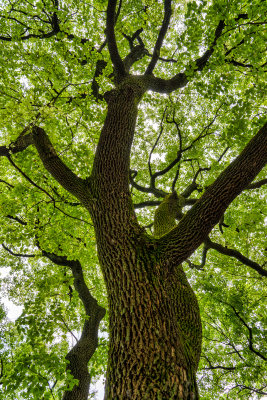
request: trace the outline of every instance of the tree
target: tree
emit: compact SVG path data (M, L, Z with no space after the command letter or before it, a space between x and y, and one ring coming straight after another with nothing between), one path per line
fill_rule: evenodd
M204 397L240 398L249 395L258 397L266 392L264 381L263 314L262 292L266 275L263 258L264 224L264 168L267 158L267 126L264 114L265 28L264 12L267 6L261 0L250 3L236 0L232 2L122 1L111 0L79 1L36 0L31 2L3 2L1 14L1 166L2 264L11 268L13 280L4 280L14 301L25 302L22 314L14 325L2 318L8 328L2 349L1 378L5 398L56 399L87 400L91 376L102 374L106 334L101 337L102 344L97 351L99 326L108 308L109 318L109 342L105 399L199 399L196 376L201 355L200 389ZM70 349L69 332L77 343ZM157 207L153 229L153 207ZM202 334L200 314L204 321ZM76 334L83 323L81 335Z

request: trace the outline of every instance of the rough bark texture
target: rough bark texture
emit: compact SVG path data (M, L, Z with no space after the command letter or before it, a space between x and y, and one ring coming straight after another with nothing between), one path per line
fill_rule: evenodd
M201 345L201 326L197 302L182 270L178 269L166 276L154 258L150 256L149 246L142 245L138 254L130 245L124 250L123 259L115 264L116 272L112 271L113 276L109 284L110 318L110 346L105 399L196 399L195 374L199 358ZM109 263L109 268L114 270L114 264Z
M37 127L32 130L32 134L22 136L10 147L0 146L0 155L6 156L25 149L31 144L35 145L45 167L64 188L76 196L90 212L95 228L99 258L107 289L109 301L110 331L110 342L105 399L110 400L136 399L167 400L171 399L190 400L198 399L195 377L201 349L201 325L197 301L180 264L205 240L215 224L219 222L225 210L238 194L245 189L267 162L267 124L257 133L237 159L223 172L181 220L179 224L167 233L161 231L158 238L148 237L137 222L129 190L129 168L130 152L134 134L138 103L148 86L146 81L139 77L127 77L119 87L104 95L109 107L105 123L101 133L91 176L88 180L79 179L58 157L46 133ZM88 358L80 357L84 345L88 349L90 340L78 346L68 356L73 367L72 374L80 380L80 388L86 382L88 388L89 376L86 366ZM75 393L77 388L64 396L67 400L85 400L87 395L85 389L82 395ZM79 267L73 265L73 273L79 274ZM95 337L95 330L90 334Z
M189 72L194 74L203 70L214 52L218 40L224 33L226 22L219 20L209 47L202 56L186 66L184 71L166 79L153 75L164 39L167 33L171 15L171 0L164 0L164 17L153 52L151 60L143 76L130 76L130 67L147 53L138 31L130 38L131 52L122 61L116 41L115 26L123 2L115 0L109 0L106 15L106 40L101 48L107 43L113 69L114 84L118 87L104 95L109 108L98 145L91 176L86 180L79 178L59 157L44 129L30 124L10 146L0 146L0 155L8 158L13 166L25 177L24 173L14 163L11 156L26 149L30 144L35 146L46 170L69 192L78 198L90 213L94 224L100 263L106 284L109 302L110 343L105 400L168 400L172 399L189 400L198 400L197 386L195 380L201 349L201 323L197 301L181 265L207 238L214 225L218 223L229 205L256 176L267 162L267 124L259 131L236 160L225 170L196 203L194 199L185 199L197 188L196 183L183 193L180 200L194 205L184 217L175 195L171 194L159 207L157 215L161 221L155 224L155 237L149 237L137 222L129 190L129 175L130 151L134 135L138 103L146 90L167 94L187 85ZM67 356L71 373L80 382L71 391L64 394L63 400L87 400L90 381L87 364L97 345L97 330L104 311L91 296L84 282L81 266L77 260L70 261L66 258L43 252L44 255L60 265L68 265L73 272L74 283L89 319L85 321L81 338ZM60 22L54 10L48 33L21 35L20 40L52 37L60 31ZM155 178L170 169L171 165L166 169L151 175L151 188L143 188L132 180L132 184L136 189L161 197L167 194L155 187ZM106 64L105 60L99 59L92 85L93 94L97 100L102 99L97 81ZM263 269L235 251L219 247L221 252L241 259L263 275ZM178 212L181 222L176 227L174 219ZM11 41L17 38L0 36L3 41ZM248 18L247 14L239 14L235 20ZM179 161L180 153L174 161L173 166ZM68 33L68 39L75 39L74 35ZM210 248L219 248L217 244L210 244ZM138 39L139 46L134 46L134 39ZM31 183L52 197L28 178ZM82 39L80 43L87 43L89 39ZM233 60L228 62L243 65ZM235 47L224 54L228 55ZM167 231L164 224L170 227Z
M134 133L138 99L142 93L142 84L139 80L126 83L107 95L108 113L100 138L93 169L88 189L95 201L87 206L93 218L97 239L99 258L106 283L109 300L110 330L110 342L105 399L181 399L191 400L198 398L195 376L199 360L201 345L201 325L197 301L180 264L203 242L212 228L220 219L226 208L257 174L266 162L266 125L252 140L243 152L216 181L177 226L164 236L157 239L147 237L138 225L133 209L129 192L129 156Z
M180 266L170 273L160 267L159 258L155 252L154 239L148 238L137 222L129 193L129 156L136 120L138 99L142 90L138 85L127 86L111 92L106 98L108 103L108 113L101 135L89 186L89 190L95 200L89 207L95 226L99 257L107 287L109 302L110 328L110 344L105 399L197 399L195 373L199 359L201 343L201 326L197 301Z

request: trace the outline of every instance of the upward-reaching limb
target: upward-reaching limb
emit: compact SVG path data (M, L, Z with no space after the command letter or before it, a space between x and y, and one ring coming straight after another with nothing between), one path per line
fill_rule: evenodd
M169 26L171 15L171 0L165 0L164 3L164 18L162 24L154 49L153 53L152 58L146 70L145 74L152 74L153 70L155 67L160 55L160 50L163 43L164 38L167 32Z
M119 53L116 41L114 29L115 19L115 12L117 0L109 0L107 9L106 30L107 41L110 55L116 74L117 73L118 77L124 77L126 74L125 68L122 60Z
M30 133L24 134L24 131L20 134L17 140L8 146L0 146L0 156L4 156L8 157L13 154L23 151L30 145L35 145L44 166L49 173L59 182L61 186L76 197L80 199L84 198L85 188L84 180L80 178L68 167L64 163L57 154L46 132L41 127L34 126L26 129L28 130L32 129Z
M159 78L152 75L153 74L147 75L147 81L148 89L156 92L163 93L170 93L174 91L187 85L188 81L187 76L187 72L192 68L195 72L202 71L207 64L210 58L214 52L218 39L222 36L226 25L224 20L220 20L218 24L214 33L214 39L209 48L205 51L203 55L192 62L189 63L184 72L181 72L168 79ZM235 20L239 20L240 18L247 19L248 16L245 14L240 14Z
M166 266L174 267L188 258L207 237L212 228L217 224L228 206L248 185L257 175L267 162L267 123L264 125L248 144L240 155L225 169L184 217L180 222L178 226L159 240L159 246Z

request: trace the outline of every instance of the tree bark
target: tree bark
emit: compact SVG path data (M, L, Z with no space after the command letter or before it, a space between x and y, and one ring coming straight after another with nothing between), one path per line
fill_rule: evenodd
M117 212L104 219L105 208L98 208L94 215L95 226L102 226L97 232L97 238L99 257L107 288L109 303L109 319L110 339L105 400L124 399L183 399L192 400L198 398L195 377L201 349L201 326L199 310L196 298L181 267L176 268L169 272L160 266L159 260L155 253L154 241L148 238L135 223L135 218L131 222L125 223L123 216L127 215L126 206L123 213Z
M199 310L196 298L181 267L174 270L169 275L163 272L153 255L151 257L150 242L143 242L138 250L133 243L128 243L118 249L116 262L111 262L105 258L103 266L111 271L108 284L110 315L110 344L105 399L109 400L114 399L197 399L197 389L195 379L201 348L201 326Z
M107 94L108 111L105 123L101 133L91 177L88 181L88 190L93 200L88 206L95 228L99 258L107 288L109 304L110 342L105 396L105 400L124 399L174 399L191 400L198 399L197 387L195 378L201 350L201 323L197 300L180 265L205 239L215 224L219 222L222 214L235 197L250 183L266 163L266 124L251 141L241 154L218 178L175 228L159 239L148 237L137 222L129 191L129 168L130 152L134 134L138 102L142 95L142 80L125 80L123 85Z
M156 252L155 239L149 238L137 222L129 191L129 156L134 133L137 111L137 104L140 97L140 86L126 85L107 94L108 112L100 138L91 177L88 182L90 197L96 199L87 206L94 222L99 258L107 288L109 303L110 343L105 396L105 400L124 399L198 399L195 378L201 347L201 322L196 298L181 267L177 268L170 272L160 267L159 256Z
M129 191L129 168L131 147L134 135L138 103L149 86L143 77L127 77L118 87L105 95L108 106L108 112L100 137L90 178L85 181L76 176L62 161L57 155L46 133L40 128L34 127L32 134L24 136L14 143L12 148L0 146L0 155L7 156L34 144L46 169L63 187L78 198L91 214L95 229L99 259L107 289L109 305L110 341L105 400L139 399L162 400L176 399L185 400L197 400L198 396L195 378L201 350L201 324L197 301L180 264L203 242L229 205L248 185L264 166L267 160L267 124L257 133L237 159L222 173L181 220L177 227L158 239L148 236L138 223ZM88 358L79 360L76 353L70 353L73 375L78 377L81 386L83 381L78 376L81 372L88 388L89 376L86 366ZM73 391L68 398L77 400ZM82 347L77 348L79 355ZM86 389L81 396L86 396Z

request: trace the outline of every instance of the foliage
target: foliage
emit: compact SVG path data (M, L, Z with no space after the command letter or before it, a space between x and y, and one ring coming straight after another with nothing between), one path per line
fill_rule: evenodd
M141 102L131 157L131 190L139 221L150 233L155 208L140 203L153 201L157 204L174 189L182 195L192 182L196 185L187 200L196 200L202 193L242 150L251 137L264 124L264 106L266 58L265 2L258 0L251 2L242 0L188 1L173 1L171 24L166 36L154 74L167 79L185 69L188 85L167 95L148 91ZM1 156L0 188L1 192L0 264L9 272L1 280L1 293L15 304L23 306L22 315L14 322L8 321L5 309L1 308L1 383L4 389L0 399L59 399L67 385L74 385L73 379L65 373L65 355L76 340L87 316L73 285L73 278L69 268L55 264L44 255L43 251L80 261L88 288L101 305L107 308L106 292L97 259L95 234L89 215L79 202L58 184L45 169L35 148L31 145L25 151L12 155L11 160ZM1 145L8 145L16 140L21 131L30 124L37 124L45 129L63 161L82 178L86 178L90 173L99 136L106 114L106 104L102 95L114 85L113 69L105 38L107 0L38 1L2 2L0 14L1 39L0 84L0 121ZM236 399L259 398L266 393L264 334L266 319L264 279L255 269L212 248L208 250L206 262L202 263L203 245L190 259L186 270L200 303L203 325L203 351L199 373L200 391L203 399ZM222 221L212 232L210 239L228 249L234 249L263 268L267 211L265 202L266 186L260 185L243 191L227 210ZM122 0L116 24L117 45L123 59L129 54L133 35L140 29L144 29L134 40L134 46L142 42L146 51L144 56L132 65L131 74L142 74L152 56L163 14L164 2L153 0ZM104 374L107 355L107 317L100 326L101 344L88 365L94 379ZM202 69L197 70L195 60L213 44L216 27L221 19L225 21L224 33L218 38L212 56ZM193 203L188 201L182 212L187 211ZM266 171L262 171L256 181L262 180ZM174 168L167 168L176 159ZM202 269L191 267L202 264Z

